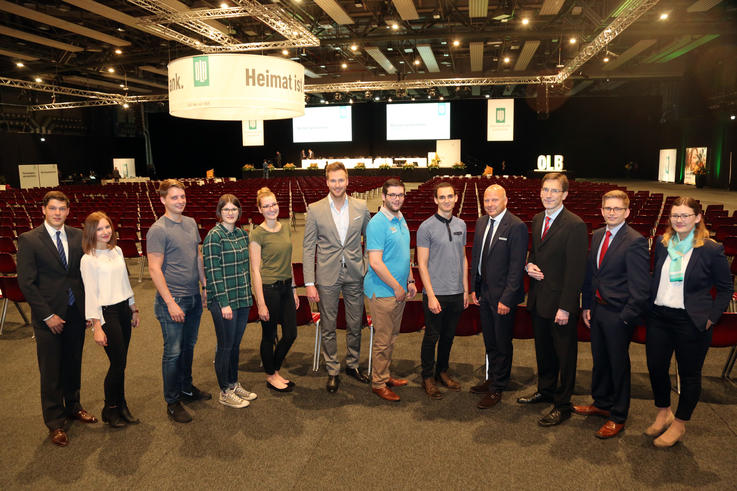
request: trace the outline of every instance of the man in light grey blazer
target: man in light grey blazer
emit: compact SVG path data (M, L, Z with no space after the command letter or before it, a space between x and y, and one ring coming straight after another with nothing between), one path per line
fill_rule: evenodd
M322 350L328 373L327 391L333 393L337 391L340 383L339 375L340 363L337 357L336 322L340 293L344 299L347 329L346 338L346 373L363 383L368 383L369 379L359 368L363 307L363 279L365 271L365 260L362 241L370 216L365 201L346 196L348 174L342 162L334 162L326 165L326 175L329 192L327 197L308 206L303 245L303 266L307 297L319 305Z

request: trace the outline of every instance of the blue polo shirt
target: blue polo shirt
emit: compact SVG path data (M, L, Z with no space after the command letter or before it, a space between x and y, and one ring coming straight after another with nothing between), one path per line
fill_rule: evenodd
M368 224L366 230L366 247L368 251L383 251L382 260L394 278L406 289L406 286L410 268L410 234L405 220L401 214L397 217L392 215L382 207L381 211L375 214ZM365 295L370 298L374 295L378 298L395 296L392 288L381 280L369 264L368 271L364 279L364 287Z

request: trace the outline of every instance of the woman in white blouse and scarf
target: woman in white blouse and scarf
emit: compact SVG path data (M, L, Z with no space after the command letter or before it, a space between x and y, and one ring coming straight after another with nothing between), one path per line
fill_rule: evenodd
M83 228L82 245L84 253L80 267L85 290L85 315L87 320L92 322L95 343L105 348L110 364L104 383L105 403L102 413L102 420L112 427L118 428L140 422L129 412L124 393L124 379L126 363L132 328L139 325L139 316L129 279L125 260L121 250L116 244L114 227L109 217L104 213L99 211L90 214L86 219Z

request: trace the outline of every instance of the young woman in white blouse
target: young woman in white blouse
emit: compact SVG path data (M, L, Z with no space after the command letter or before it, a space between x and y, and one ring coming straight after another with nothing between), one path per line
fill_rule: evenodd
M93 212L86 218L83 229L82 244L84 254L80 267L85 290L85 307L86 319L92 322L95 342L104 348L111 364L104 381L105 403L102 413L102 420L115 428L139 422L129 411L124 394L124 379L126 363L132 328L139 325L139 315L129 280L127 268L121 249L116 246L115 232L110 218L104 212Z

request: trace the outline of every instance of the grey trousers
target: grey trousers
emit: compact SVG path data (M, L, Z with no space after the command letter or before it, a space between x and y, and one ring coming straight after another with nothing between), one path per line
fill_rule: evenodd
M337 355L336 321L338 312L339 297L342 292L345 307L346 331L346 366L350 368L358 368L359 364L362 326L362 318L364 306L363 291L363 281L349 282L345 281L345 269L341 269L338 280L334 285L328 286L318 285L320 321L322 351L325 361L328 374L332 376L338 375L341 367Z

